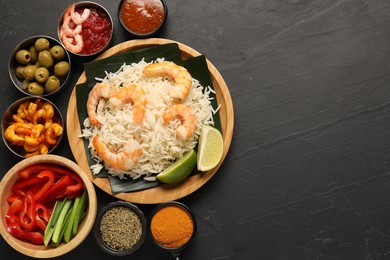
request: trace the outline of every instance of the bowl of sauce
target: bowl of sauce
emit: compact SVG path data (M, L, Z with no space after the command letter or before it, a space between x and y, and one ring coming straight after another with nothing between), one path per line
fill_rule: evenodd
M167 19L168 13L168 9L165 0L122 0L119 5L117 14L119 22L124 29L135 38L147 38L152 36L160 32L164 25Z
M112 41L113 31L113 21L108 11L102 6L94 2L85 1L74 3L69 5L63 13L59 21L58 28L58 36L61 42L69 52L77 56L90 56L99 54L108 48Z

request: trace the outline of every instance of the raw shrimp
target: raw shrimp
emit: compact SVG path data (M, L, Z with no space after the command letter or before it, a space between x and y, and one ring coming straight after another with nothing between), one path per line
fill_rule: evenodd
M144 91L142 87L138 87L135 85L131 85L129 86L125 86L119 89L119 91L114 94L109 100L109 102L115 106L119 106L129 102L132 102L134 107L133 115L134 117L134 121L139 125L142 121L144 116L145 110L145 106L147 102L146 96Z
M87 20L90 14L90 9L86 8L84 9L82 14L81 15L76 11L75 10L75 4L72 4L70 7L70 16L72 20L75 24L80 25L85 21Z
M176 117L179 117L181 121L181 125L176 129L176 133L179 137L183 139L187 139L192 136L196 128L196 118L190 107L186 105L182 104L175 104L171 106L163 113L162 117L165 124L166 123L167 123L171 120Z
M100 100L100 99L105 98L107 99L113 96L114 94L118 89L118 88L108 83L97 83L92 89L89 94L87 102L87 113L89 118L92 125L98 125L101 123L97 120L96 116L96 112L97 106Z
M133 139L128 140L124 148L124 151L117 153L110 151L108 147L104 143L100 141L97 135L92 138L92 144L97 153L102 160L110 167L120 170L130 170L138 161L138 157L141 153L141 148L138 142Z
M177 65L172 62L164 61L162 62L154 63L146 66L143 71L144 74L148 76L160 76L158 75L166 76L174 80L175 84L175 88L171 89L169 94L174 100L183 101L185 100L191 88L192 84L192 78L190 74L184 67Z

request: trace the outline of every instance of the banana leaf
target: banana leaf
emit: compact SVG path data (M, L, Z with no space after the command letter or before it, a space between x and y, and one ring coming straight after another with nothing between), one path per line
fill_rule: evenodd
M96 78L104 78L106 72L116 72L124 63L129 64L134 62L138 62L143 59L148 62L152 61L158 58L164 58L167 60L172 61L185 67L191 73L192 77L198 80L202 86L206 86L213 87L205 56L203 55L182 61L180 55L180 51L177 44L165 44L141 49L116 55L103 59L84 64L87 81L76 86L76 95L78 116L81 129L83 129L83 121L87 118L86 105L90 89L97 83ZM100 173L93 176L97 178L108 178L110 183L113 194L136 191L155 187L161 184L159 181L146 181L141 178L136 180L129 179L123 180L109 174L104 168ZM88 140L84 139L84 146L90 166L96 163L91 156L88 146ZM218 112L214 117L215 127L222 130ZM211 105L216 109L218 105L215 95ZM198 173L195 169L192 174Z

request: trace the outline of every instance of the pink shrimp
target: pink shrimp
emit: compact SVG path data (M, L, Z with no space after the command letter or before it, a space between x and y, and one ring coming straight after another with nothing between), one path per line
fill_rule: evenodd
M175 104L171 106L163 113L162 117L165 124L166 123L167 123L171 120L176 117L180 117L182 124L176 129L176 133L179 137L183 139L187 139L192 136L196 128L196 118L190 107L186 105L182 104Z
M90 9L86 8L84 9L82 14L81 15L76 11L75 10L75 4L72 4L70 7L70 16L72 20L75 24L80 25L85 21L87 20L90 14Z
M64 32L60 32L60 37L63 43L68 50L74 53L79 53L83 50L84 46L84 44L83 39L81 34L77 34L72 37L67 36Z
M133 114L134 118L134 121L139 124L142 122L144 116L145 110L145 106L147 102L146 96L144 91L142 87L138 87L135 85L129 85L131 86L126 86L119 89L119 91L112 96L109 100L109 102L113 104L115 106L119 106L129 102L133 102L134 110Z
M64 14L63 18L63 22L61 28L61 32L70 37L74 37L76 35L81 33L82 31L82 25L80 24L76 24L73 20L71 16L72 11L72 7L70 5ZM73 10L74 12L74 8L73 6Z
M154 63L146 66L143 71L144 74L148 76L160 76L158 75L166 76L174 80L175 84L175 88L172 89L169 94L173 99L181 101L185 100L191 88L192 84L192 78L190 74L184 67L177 65L172 62L164 61L162 62Z
M108 83L97 83L92 89L89 94L87 102L87 113L92 125L98 125L101 123L97 120L96 115L96 109L99 102L102 98L106 98L107 99L111 97L117 90L117 88L112 85Z
M102 160L110 167L114 168L118 170L129 170L138 163L138 158L141 154L141 150L140 146L138 142L131 138L126 144L124 148L124 151L117 153L110 151L106 145L100 141L97 135L92 138L92 144L97 153Z

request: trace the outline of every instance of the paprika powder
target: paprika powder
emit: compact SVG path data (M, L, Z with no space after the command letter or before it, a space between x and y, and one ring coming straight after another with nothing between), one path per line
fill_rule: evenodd
M166 248L173 249L179 248L183 246L188 243L194 232L195 228L194 220L188 211L183 207L178 204L174 203L170 203L158 209L152 217L150 225L150 230L154 240L157 244L161 246Z

